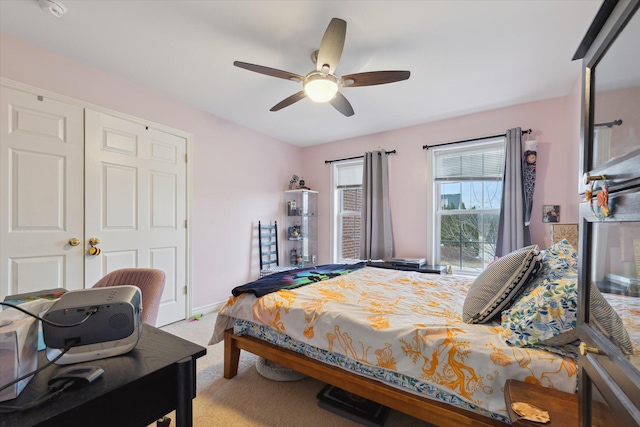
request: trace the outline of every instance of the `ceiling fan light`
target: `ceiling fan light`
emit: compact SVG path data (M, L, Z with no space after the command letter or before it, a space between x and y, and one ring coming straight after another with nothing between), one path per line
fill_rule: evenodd
M304 84L304 91L309 98L316 102L327 102L334 98L338 90L338 82L336 77L330 74L325 74L316 72L308 75Z

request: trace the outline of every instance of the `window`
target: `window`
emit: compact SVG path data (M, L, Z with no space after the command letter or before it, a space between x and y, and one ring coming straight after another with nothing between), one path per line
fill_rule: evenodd
M437 264L451 265L454 271L474 273L482 271L486 265L494 259L501 203L504 160L504 137L460 146L443 148L433 148L434 222L434 252Z
M360 251L360 234L362 199L362 182L363 160L337 162L332 164L333 172L333 219L332 223L333 249L332 256L333 260L338 263L358 260Z

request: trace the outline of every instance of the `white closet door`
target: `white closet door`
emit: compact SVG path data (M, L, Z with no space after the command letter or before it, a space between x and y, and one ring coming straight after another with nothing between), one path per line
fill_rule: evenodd
M0 85L0 298L7 295L61 287L69 290L83 288L83 264L84 260L83 233L84 204L83 199L83 147L84 143L83 126L83 108L6 87ZM68 241L76 237L80 243L73 247Z
M85 189L86 208L85 223L86 239L97 238L101 242L96 246L102 250L98 255L87 258L85 266L87 288L108 273L119 268L134 267L149 267L164 270L167 276L157 326L184 319L186 315L186 240L186 138L146 127L140 124L87 109L85 113Z

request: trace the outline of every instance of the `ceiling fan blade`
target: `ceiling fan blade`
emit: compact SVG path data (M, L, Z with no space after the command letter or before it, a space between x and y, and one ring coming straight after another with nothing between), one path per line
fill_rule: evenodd
M375 71L373 72L366 72L353 74L342 76L343 87L370 86L391 83L399 81L406 80L410 77L410 71Z
M270 111L278 111L302 99L306 97L306 93L304 91L300 91L289 97L280 102L270 109Z
M239 61L234 61L234 65L240 68L259 73L288 80L297 81L303 81L305 77L293 73L263 66L248 63Z
M354 111L351 105L347 99L339 92L337 92L335 97L329 101L332 106L341 113L347 117L354 115Z
M333 18L329 24L322 39L318 53L316 65L317 67L317 71L321 71L326 64L329 68L329 73L333 74L341 57L344 45L346 33L346 22L338 18Z

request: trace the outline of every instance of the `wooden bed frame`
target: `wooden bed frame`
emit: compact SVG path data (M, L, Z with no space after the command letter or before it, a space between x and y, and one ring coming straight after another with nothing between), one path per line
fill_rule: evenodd
M293 351L279 347L256 338L248 336L237 336L233 334L233 329L227 329L224 334L224 377L230 379L237 375L240 355L240 351L244 350L344 390L441 427L482 426L504 427L509 425L499 421L444 403L418 396L383 383L324 363Z

